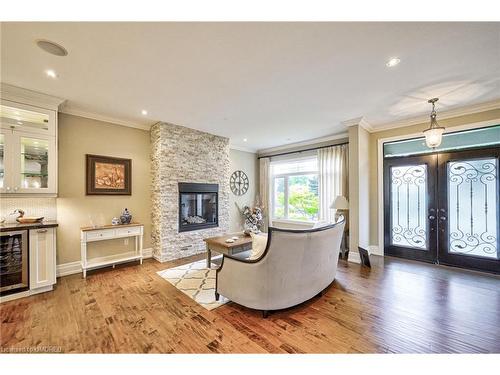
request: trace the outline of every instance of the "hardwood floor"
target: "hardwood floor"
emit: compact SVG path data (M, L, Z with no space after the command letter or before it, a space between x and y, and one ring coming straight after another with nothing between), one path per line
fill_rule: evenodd
M259 312L230 303L212 311L207 311L157 275L157 271L204 257L198 256L162 264L150 259L141 266L133 264L90 272L87 280L76 274L58 279L55 291L6 303L0 305L0 340L2 353L18 349L50 347L65 352L149 353L375 353L500 353L500 277L391 258L379 258L372 270L341 261L336 281L327 289L325 294L293 308L273 313L265 320Z

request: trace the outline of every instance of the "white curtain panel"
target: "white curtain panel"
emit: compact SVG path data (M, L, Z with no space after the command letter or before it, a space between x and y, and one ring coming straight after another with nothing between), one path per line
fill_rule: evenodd
M319 179L320 213L320 220L329 222L333 222L334 218L334 210L329 208L337 195L342 195L348 198L348 145L340 145L319 149L318 152Z
M270 173L270 158L260 158L259 161L260 181L259 186L259 202L263 207L264 224L261 230L266 233L268 228L269 222L269 216L270 198L269 193L270 185L270 181L269 177Z

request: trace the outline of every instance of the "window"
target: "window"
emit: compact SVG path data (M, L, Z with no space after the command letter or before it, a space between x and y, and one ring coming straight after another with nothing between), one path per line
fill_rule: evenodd
M469 130L448 133L443 135L443 139L441 145L435 149L430 149L426 145L424 137L384 143L383 149L385 158L433 153L437 151L446 151L496 145L500 144L500 125L493 126Z
M272 215L273 219L285 219L305 221L318 221L319 215L318 161L316 156L312 157L281 161L271 163L272 189L271 200L272 198Z

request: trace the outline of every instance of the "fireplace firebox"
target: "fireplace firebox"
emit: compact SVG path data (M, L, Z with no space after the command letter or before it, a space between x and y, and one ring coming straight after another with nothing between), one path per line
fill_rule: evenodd
M209 228L218 227L218 184L188 183L179 183L179 232L184 232Z

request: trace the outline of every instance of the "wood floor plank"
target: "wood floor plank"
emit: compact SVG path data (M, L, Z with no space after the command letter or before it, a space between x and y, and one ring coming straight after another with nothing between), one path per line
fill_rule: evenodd
M230 303L211 311L206 310L156 274L157 271L204 258L200 255L162 264L150 259L142 264L128 264L90 272L85 280L76 275L59 278L54 291L0 304L0 345L3 351L48 347L60 348L65 353L387 353L500 353L500 278L496 276L392 258L375 258L371 270L342 260L339 264L337 279L323 294L295 307L271 313L268 319L263 319L260 312Z

